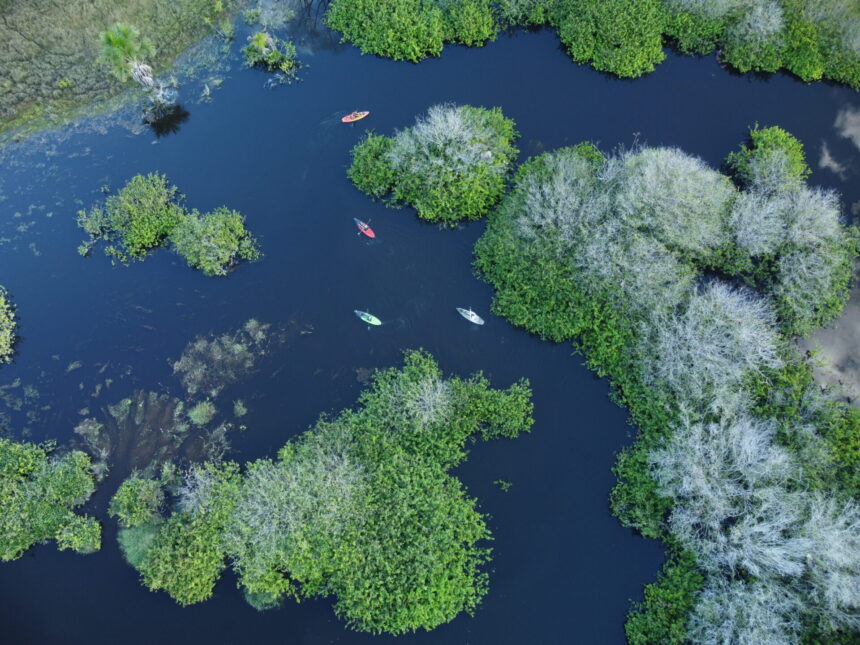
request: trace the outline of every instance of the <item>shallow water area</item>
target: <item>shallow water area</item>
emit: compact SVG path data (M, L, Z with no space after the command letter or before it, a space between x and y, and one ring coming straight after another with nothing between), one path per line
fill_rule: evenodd
M661 547L621 527L607 509L614 453L631 439L624 411L609 401L607 384L593 376L567 346L541 342L489 313L492 290L471 273L471 248L483 229L481 222L446 231L419 222L411 211L387 209L356 191L345 176L350 149L368 128L387 134L410 123L431 104L448 101L503 109L518 124L520 158L589 139L605 149L638 143L677 146L715 166L741 142L750 124L780 125L803 140L814 173L809 183L840 189L848 212L860 196L860 95L842 87L803 84L783 74L761 79L731 75L709 58L671 57L652 74L636 81L620 81L571 63L550 31L508 35L483 48L446 47L441 58L416 65L386 61L341 46L300 46L301 82L267 89L265 73L235 68L211 102L187 106L189 114L173 134L158 137L147 129L136 135L122 128L72 135L43 150L10 150L0 176L0 222L17 233L1 247L3 281L17 305L21 337L15 363L0 370L0 383L39 384L39 414L31 421L10 413L15 433L27 425L31 438L70 441L97 384L106 382L98 399L111 404L142 389L180 396L183 388L170 367L196 335L238 329L249 317L288 329L289 341L271 350L246 377L224 389L220 406L241 397L248 404L247 431L232 433L233 458L242 461L274 453L287 438L306 429L320 413L352 405L370 369L400 364L401 349L423 347L433 354L444 371L465 375L482 369L496 387L526 376L534 388L535 426L530 436L475 445L458 474L482 506L494 535L489 591L475 617L462 616L432 632L400 637L399 643L623 643L623 616L660 567ZM210 601L187 609L142 587L116 547L114 521L105 521L102 551L85 557L43 546L0 568L0 632L8 643L100 643L207 642L367 643L394 639L350 632L335 617L328 601L287 603L283 609L260 614L247 605L227 573ZM115 267L98 251L85 260L74 251L83 234L75 225L74 211L103 198L101 187L119 188L132 174L163 171L201 212L224 204L244 213L265 254L260 262L241 266L227 278L205 278L166 250L130 267ZM108 476L87 510L101 517L119 479ZM474 308L487 323L476 328L458 315L455 307ZM368 120L345 126L339 116L358 109L372 110ZM371 329L355 318L353 309L372 312L384 323ZM357 233L352 217L369 222L378 236L372 241ZM499 478L513 483L506 493L492 483Z

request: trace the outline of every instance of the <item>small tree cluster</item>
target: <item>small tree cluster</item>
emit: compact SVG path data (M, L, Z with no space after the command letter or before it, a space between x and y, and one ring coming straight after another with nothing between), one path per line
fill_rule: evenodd
M665 59L664 46L670 43L683 53L704 54L719 50L722 61L742 72L788 70L807 82L827 78L860 88L860 7L851 0L501 0L333 0L326 15L327 24L365 52L415 62L429 56L439 56L446 41L477 46L495 38L500 29L549 25L557 30L559 38L573 60L624 78L634 78L649 72Z
M415 208L421 218L450 225L462 219L475 219L483 216L501 198L510 166L518 151L512 145L516 135L513 121L504 117L498 108L491 110L466 106L438 105L430 107L425 116L418 117L414 126L400 131L391 139L370 134L352 150L353 161L348 171L349 177L359 189L375 197L390 195L391 204L406 204Z
M87 255L98 241L106 241L105 254L125 264L133 260L142 260L153 250L168 243L193 267L210 276L225 276L240 260L255 260L261 256L255 241L245 228L244 218L240 213L221 207L211 213L201 214L195 210L188 211L181 205L177 187L169 184L165 174L135 175L117 194L109 196L104 205L93 206L89 211L78 211L77 224L89 234L89 239L80 245L78 250L81 255Z
M58 457L50 454L52 448L29 443L19 443L0 437L0 560L6 561L18 559L32 545L54 539L61 550L69 548L81 553L90 553L100 548L101 527L93 517L75 515L74 509L84 504L94 491L95 485L89 457L84 452L74 451Z

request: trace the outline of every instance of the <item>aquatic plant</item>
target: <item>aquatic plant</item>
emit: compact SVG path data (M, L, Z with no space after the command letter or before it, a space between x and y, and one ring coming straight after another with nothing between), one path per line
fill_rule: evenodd
M164 502L164 493L160 481L143 477L133 472L130 477L124 480L110 502L109 513L110 517L116 517L121 528L130 528L145 524L150 524L160 519L160 509Z
M436 105L429 108L426 115L418 117L414 126L400 131L390 140L370 134L352 150L353 162L348 170L348 176L359 189L375 197L383 197L389 194L390 205L406 204L415 208L420 218L449 225L461 220L480 218L502 197L510 165L518 152L512 144L517 135L512 121L504 117L501 110L449 105Z
M253 261L259 259L261 254L253 237L245 228L245 218L239 213L221 206L210 213L202 215L195 210L187 212L170 234L170 241L174 250L187 260L189 266L201 271L208 276L225 276L240 260Z
M635 149L604 157L588 144L545 154L524 164L516 175L513 189L489 218L487 231L476 246L477 267L496 290L494 311L553 341L574 341L597 373L611 378L615 399L627 406L639 430L636 442L618 456L611 507L624 523L668 543L669 555L662 573L630 615L625 629L630 643L829 642L857 637L860 612L860 548L850 554L859 516L853 500L860 491L860 413L825 398L813 382L811 368L787 342L792 335L811 331L839 314L852 279L850 269L858 254L857 231L845 225L834 194L806 187L808 171L800 142L780 128L753 129L748 143L726 160L736 186L679 151ZM667 214L674 218L676 230L670 230Z
M151 251L166 241L183 217L183 209L178 203L179 197L177 188L169 184L164 174L151 173L146 175L136 175L115 195L110 195L103 206L99 205L93 207L88 211L78 211L77 224L88 233L91 238L78 249L82 254L86 254L99 239L107 242L105 254L125 264L132 260L142 260Z
M242 50L247 64L252 67L261 66L271 72L280 72L289 78L295 75L299 68L299 64L296 58L297 52L293 43L282 40L266 32L258 32L248 37L248 44Z
M81 553L91 553L100 547L100 527L93 517L75 515L74 509L84 504L96 489L89 456L79 451L72 451L60 456L51 455L52 446L45 444L19 443L0 437L0 560L7 561L18 559L32 545L54 539L60 549L70 548Z
M0 286L0 364L5 363L10 361L14 352L14 347L17 337L15 333L17 325L13 307L6 289Z
M225 387L251 371L259 358L267 352L271 326L250 318L242 327L231 333L198 337L186 346L180 358L173 363L173 372L178 375L189 396L193 397L199 394L204 394L212 399L216 398Z
M206 276L224 276L241 260L257 260L261 255L252 236L245 228L244 217L239 213L221 206L211 213L201 214L195 210L188 211L181 205L177 187L169 184L165 175L153 173L146 175L136 175L115 195L109 196L104 205L93 206L89 211L78 211L77 224L89 234L89 239L80 245L78 251L85 257L97 242L106 241L105 254L125 264L132 260L142 260L153 250L169 242L175 251L184 257L191 267L201 270Z
M146 533L130 535L121 530L120 537L149 589L164 589L182 605L206 599L228 559L248 600L259 609L275 607L286 597L335 596L335 610L351 627L375 633L399 633L436 627L464 611L472 612L487 589L487 575L483 569L490 553L483 543L490 537L484 518L459 481L447 472L466 458L466 442L471 438L515 437L532 425L529 384L520 381L506 390L494 390L479 373L469 379L445 378L429 354L407 351L403 368L377 371L368 389L360 395L358 410L346 410L332 418L322 417L313 428L290 441L279 451L277 460L262 459L249 463L241 476L235 464L207 464L190 469L180 486L172 514L161 524L146 524Z
M553 27L573 60L624 78L634 78L651 71L665 59L664 45L671 45L684 54L706 54L718 50L722 62L742 72L788 70L807 82L826 78L860 88L860 6L848 0L554 0L383 0L332 0L326 15L326 23L366 53L415 62L429 56L439 56L446 42L479 46L495 38L500 29L545 25Z
M209 423L216 414L216 409L214 405L211 401L207 400L198 403L188 410L188 418L195 426L203 426Z

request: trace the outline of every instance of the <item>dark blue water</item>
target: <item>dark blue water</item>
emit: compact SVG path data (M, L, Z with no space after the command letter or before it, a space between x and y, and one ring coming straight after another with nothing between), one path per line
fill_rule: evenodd
M234 458L244 460L272 454L289 437L307 428L320 413L351 405L361 388L356 369L398 365L403 348L423 347L432 352L445 371L464 375L482 369L497 387L527 376L533 385L536 421L533 433L518 440L475 445L470 461L457 471L487 513L495 536L490 591L474 618L463 616L435 631L401 638L402 643L622 643L622 625L629 603L656 574L662 560L660 544L633 535L610 516L607 503L614 453L631 439L624 412L609 401L605 382L594 379L568 347L538 341L488 313L492 290L472 275L470 250L484 227L480 222L449 232L419 222L411 212L387 209L358 193L345 178L350 149L368 126L384 134L408 125L431 104L446 101L500 107L517 122L522 157L588 139L607 149L636 142L678 146L716 165L743 139L749 124L782 125L806 143L816 183L840 188L848 203L860 201L858 149L833 127L839 111L860 109L857 93L824 85L806 86L782 75L764 80L731 76L710 59L670 57L654 74L634 82L611 79L571 63L548 32L505 37L482 49L447 48L442 58L414 66L363 56L350 47L305 52L301 83L268 91L262 72L235 71L211 104L189 105L190 117L176 134L160 138L113 129L106 135L76 135L44 154L14 156L0 173L0 223L35 222L0 248L3 283L15 297L23 334L15 364L1 369L0 381L38 382L43 402L53 405L31 424L32 438L67 440L103 364L116 379L101 403L117 401L137 387L180 393L168 364L196 334L232 330L250 317L294 329L287 344L264 359L257 374L229 389L222 400L241 395L249 402L248 431L234 434ZM86 558L45 545L0 568L0 632L3 643L364 643L393 640L345 631L326 601L287 604L282 610L259 614L244 603L229 573L218 586L213 600L182 609L165 595L146 592L117 550L113 522L107 521L102 551ZM74 221L75 209L101 198L100 186L120 187L134 173L164 171L186 196L188 205L204 211L223 204L244 212L266 255L261 262L241 267L227 279L206 278L166 251L128 268L112 268L100 252L81 260L74 250L82 236ZM471 327L456 314L455 306L472 306L488 320L483 328ZM371 109L372 117L357 126L342 126L337 117L354 109ZM370 310L386 323L371 331L354 318L352 309ZM818 166L822 142L843 166L842 175ZM379 237L372 242L356 235L352 217L370 220ZM88 512L104 515L103 500L119 483L109 478ZM498 478L514 483L506 494L491 483ZM83 366L66 373L72 360Z

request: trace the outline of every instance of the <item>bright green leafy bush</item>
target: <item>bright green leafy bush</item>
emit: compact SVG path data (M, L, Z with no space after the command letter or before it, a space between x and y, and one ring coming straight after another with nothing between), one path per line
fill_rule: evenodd
M182 605L205 600L229 558L248 601L260 609L275 607L286 597L335 596L335 611L354 629L396 634L435 627L464 611L472 612L486 591L489 529L474 500L448 471L466 458L466 442L471 438L515 437L531 427L531 395L527 382L518 382L505 391L491 389L484 376L445 379L431 356L421 352L406 352L403 368L377 371L369 388L360 395L358 410L347 410L332 418L321 418L311 430L285 444L275 460L263 459L248 463L242 476L234 463L193 468L179 491L177 507L165 522L121 531L120 540L127 558L141 573L149 589L163 589Z
M596 70L613 73L621 77L634 78L651 71L664 60L662 32L663 28L663 13L661 0L603 0L599 2L592 0L560 0L554 12L553 23L558 29L560 39L574 60L581 63L591 63Z
M164 494L161 484L156 480L133 475L122 483L110 502L109 515L118 519L119 525L123 528L130 528L145 524L149 524L160 518L159 510L164 502Z
M89 553L98 549L100 542L100 525L92 518L76 515L72 510L84 503L93 493L95 486L89 457L84 452L72 451L60 457L51 456L49 447L26 443L19 443L0 437L0 560L7 561L17 559L34 544L56 539L60 549L70 548L83 553Z
M296 57L297 53L294 45L290 42L284 41L265 32L258 32L249 37L249 43L242 49L248 66L261 66L272 72L278 71L288 76L293 76L297 72L299 65Z
M78 248L80 255L87 255L99 240L106 242L105 254L125 264L132 260L142 260L153 250L168 243L194 267L209 276L224 276L241 260L257 260L261 255L252 236L245 228L243 215L223 206L210 213L202 214L195 210L188 211L180 205L177 187L169 184L164 174L135 175L117 194L108 197L105 204L92 207L89 211L78 211L77 224L89 234L89 239Z
M56 536L57 545L60 550L70 549L82 554L89 554L98 551L101 545L101 524L94 518L75 515L68 523L59 530Z
M241 260L252 261L259 258L260 254L254 239L245 227L245 218L239 213L221 206L210 213L201 215L197 210L188 211L171 233L170 241L175 251L185 258L190 266L201 271L208 276L224 276Z
M399 132L392 138L370 135L352 150L353 162L348 171L349 176L357 187L371 196L380 197L390 194L389 200L392 205L405 204L414 207L422 219L450 225L460 220L480 218L502 197L510 165L518 152L512 144L517 135L512 121L505 118L498 108L490 110L466 106L438 105L430 108L426 116L417 118L415 125Z
M14 345L17 339L15 332L17 324L15 320L14 309L12 305L8 294L4 287L0 287L0 364L8 362L11 360L14 350Z
M440 55L445 42L455 42L467 45L480 45L495 38L498 29L489 0L453 0L449 3L432 0L334 0L327 9L326 22L332 28L344 33L344 38L356 44L362 51L395 59L417 62L426 57Z
M665 58L663 46L670 43L683 53L706 54L720 48L721 61L743 72L788 70L807 82L827 78L859 88L860 84L860 5L850 0L499 0L495 2L484 0L333 0L327 14L326 23L363 51L399 60L416 62L428 56L439 56L446 42L477 45L493 39L501 28L547 25L557 28L561 42L575 61L592 64L596 69L630 79L651 71Z
M182 218L183 211L177 202L178 198L177 187L169 185L165 175L153 173L146 175L136 175L116 194L108 197L104 206L96 206L88 211L78 211L78 225L90 235L90 240L82 246L82 253L87 253L94 243L101 239L108 243L104 253L124 263L134 260L142 260L149 252L158 247L167 239Z

